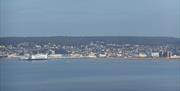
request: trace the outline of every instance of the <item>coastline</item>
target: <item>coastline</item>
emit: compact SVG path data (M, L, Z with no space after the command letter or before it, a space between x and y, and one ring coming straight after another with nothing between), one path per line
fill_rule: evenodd
M128 60L137 60L141 61L146 60L167 60L172 61L177 60L175 61L180 61L180 58L129 58L115 57L101 58L95 57L97 58L83 57L71 57L73 58L70 57L66 58L68 57L64 58L57 58L43 59L37 59L39 60L33 59L26 59L14 58L10 58L6 57L8 58L0 58L0 61L4 59L13 59L25 61L32 61L45 60L56 60L69 59L93 59L97 60L102 59L106 60L107 59L115 59Z

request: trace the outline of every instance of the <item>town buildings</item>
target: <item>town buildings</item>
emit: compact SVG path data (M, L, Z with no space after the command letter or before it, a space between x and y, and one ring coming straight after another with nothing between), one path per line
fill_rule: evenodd
M65 45L59 44L59 45L51 43L50 43L43 45L33 43L29 43L25 42L24 43L20 43L14 46L12 45L0 45L0 57L18 58L25 59L29 59L27 58L34 59L49 59L68 58L108 58L112 57L121 58L180 58L180 47L175 46L163 45L149 46L151 45L143 45L133 44L135 45L129 44L113 44L105 43L101 41L97 41L93 42L92 40L92 42L86 45L82 45L84 44L78 46L70 45Z

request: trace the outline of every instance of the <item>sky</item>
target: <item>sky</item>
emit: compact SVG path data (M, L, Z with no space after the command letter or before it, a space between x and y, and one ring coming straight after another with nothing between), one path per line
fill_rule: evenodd
M0 36L25 36L23 37L30 36L159 36L176 37L180 37L180 0L0 0Z

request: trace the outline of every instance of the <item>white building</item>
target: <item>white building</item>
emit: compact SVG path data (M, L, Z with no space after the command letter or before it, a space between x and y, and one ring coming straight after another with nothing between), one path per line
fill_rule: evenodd
M144 58L148 56L144 53L139 53L138 57Z
M118 52L117 57L122 57L122 55L123 54L119 53Z
M156 58L159 57L159 52L153 52L152 51L151 56Z
M76 53L70 54L70 57L73 58L81 58L82 56L83 55Z
M106 54L99 54L98 56L103 58L107 56Z
M96 58L96 53L91 52L92 53L88 53L90 54L86 57L92 58Z
M180 56L176 55L174 55L169 58L176 59L180 59Z
M48 59L48 55L46 54L37 54L35 55L31 55L30 58L32 60L37 60L44 59Z

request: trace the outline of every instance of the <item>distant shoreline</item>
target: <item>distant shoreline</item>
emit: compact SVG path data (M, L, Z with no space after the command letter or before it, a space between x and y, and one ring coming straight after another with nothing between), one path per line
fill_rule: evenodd
M173 60L180 61L180 58L122 58L118 57L120 58L116 57L102 58L91 58L85 57L83 58L56 58L52 59L54 58L50 59L42 59L43 60L56 60L69 59L96 59L94 60L99 59L97 60L102 59L117 59L130 60L168 60L172 61ZM7 59L14 59L26 61L27 59L11 58L0 58L0 60ZM35 61L42 60L40 59L36 60L32 59L28 59L30 61Z

